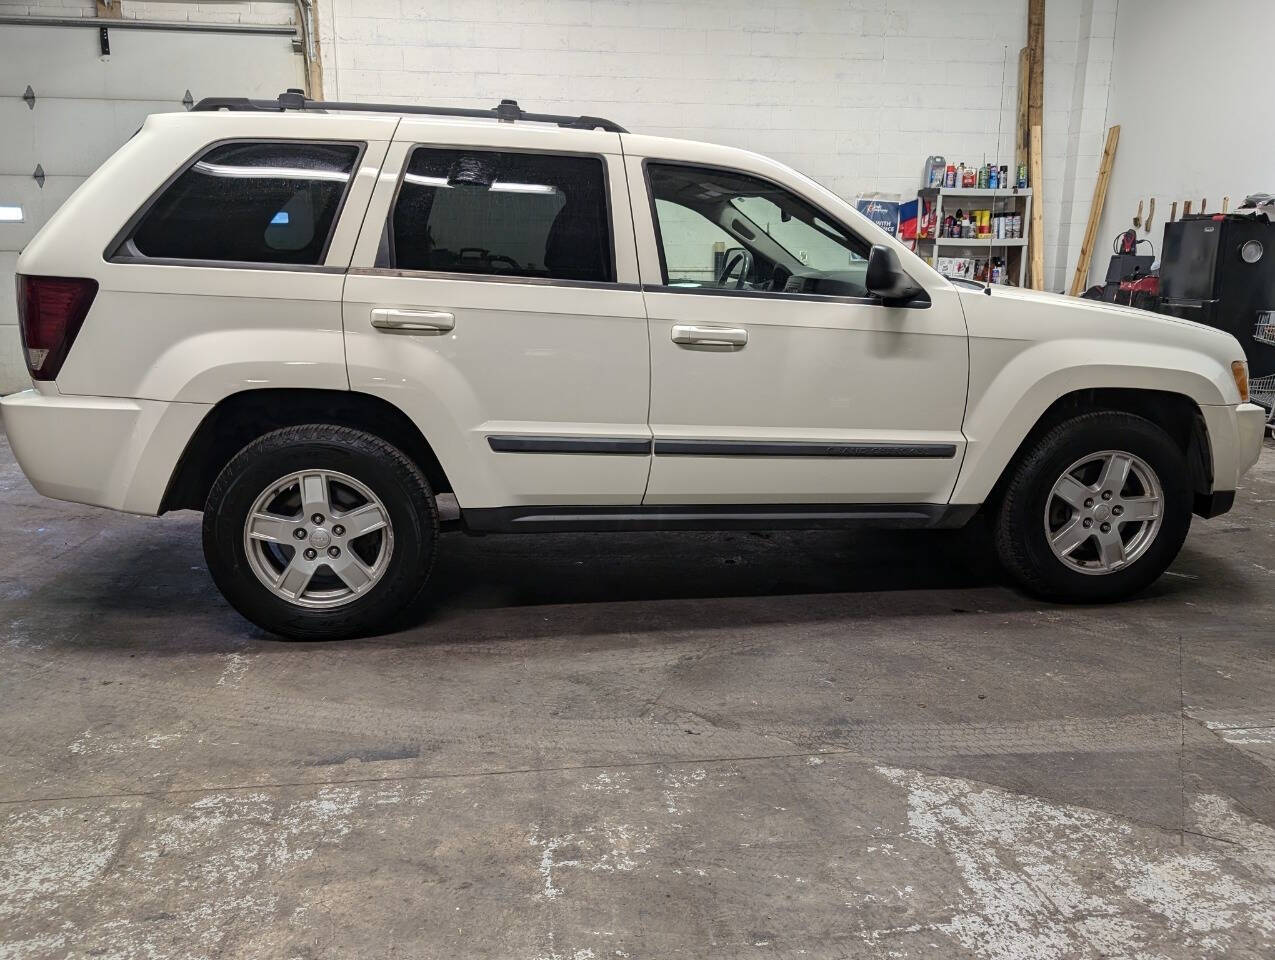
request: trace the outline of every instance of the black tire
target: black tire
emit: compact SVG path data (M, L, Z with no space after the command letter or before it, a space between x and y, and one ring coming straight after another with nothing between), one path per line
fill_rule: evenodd
M438 517L434 494L419 468L400 450L376 436L347 427L313 424L285 428L263 435L236 454L215 480L206 502L203 521L203 546L210 574L223 595L244 617L268 631L295 640L330 640L375 634L383 630L397 615L414 607L425 587L437 553ZM389 516L393 532L393 547L380 579L365 592L339 607L307 608L283 599L265 586L250 566L244 541L245 523L256 499L268 486L292 472L315 469L338 471L362 483L379 498Z
M1190 526L1193 498L1188 465L1182 450L1162 428L1139 416L1115 412L1096 412L1074 417L1051 429L1032 446L1013 467L996 515L994 536L997 553L1006 571L1028 592L1045 599L1066 602L1107 602L1123 599L1147 587L1164 572L1179 552ZM1054 484L1070 465L1091 453L1118 449L1138 456L1157 474L1164 496L1159 532L1143 554L1126 566L1100 576L1075 571L1055 555L1048 542L1044 520L1046 504Z

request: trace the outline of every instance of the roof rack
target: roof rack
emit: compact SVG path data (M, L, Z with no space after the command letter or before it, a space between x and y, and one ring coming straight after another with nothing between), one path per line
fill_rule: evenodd
M522 110L515 99L503 99L495 108L485 109L335 101L320 101L308 99L301 90L290 88L274 100L267 100L232 97L214 97L202 99L192 107L192 111L223 111L282 112L291 110L306 111L351 111L494 119L501 122L513 122L520 121L554 123L560 127L579 129L597 129L617 133L628 133L626 129L610 120L598 117L530 113Z

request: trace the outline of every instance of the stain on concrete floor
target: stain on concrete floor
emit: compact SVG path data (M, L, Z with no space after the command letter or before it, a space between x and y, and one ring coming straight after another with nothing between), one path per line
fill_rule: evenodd
M1275 947L1275 453L1269 448L1229 516L1196 525L1172 573L1137 601L1106 608L1045 607L1002 586L979 533L708 534L445 539L432 610L396 635L344 644L281 644L244 623L218 598L203 567L195 515L137 519L41 499L29 488L0 441L0 957L472 957L591 960L612 957L1141 958L1270 957Z

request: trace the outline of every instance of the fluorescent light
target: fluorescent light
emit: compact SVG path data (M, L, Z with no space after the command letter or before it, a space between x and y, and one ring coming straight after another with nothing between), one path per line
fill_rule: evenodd
M24 212L21 204L0 204L0 222L24 222Z
M350 175L342 171L270 166L246 166L217 164L198 160L194 165L194 169L208 175L232 178L273 178L282 179L347 181Z
M417 185L435 187L450 187L445 177L433 177L407 173L403 176L406 181Z
M495 192L503 192L552 195L558 192L557 188L551 185L496 181L490 185L489 190ZM451 185L446 178L406 173L404 177L405 181L416 185L440 188L450 188Z
M493 191L517 193L544 194L557 194L557 189L551 185L510 182L494 182L491 187Z

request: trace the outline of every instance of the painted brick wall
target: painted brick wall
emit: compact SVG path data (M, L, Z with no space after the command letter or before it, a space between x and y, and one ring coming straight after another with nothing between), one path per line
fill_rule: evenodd
M794 166L850 200L866 191L907 195L916 189L925 157L934 152L955 160L1012 162L1017 54L1026 37L1024 0L676 0L319 0L326 94L330 97L384 99L486 107L505 95L537 108L610 116L634 131L716 141L764 152ZM1047 288L1064 289L1077 259L1104 134L1118 0L1048 0L1046 32L1044 210ZM296 6L288 0L121 0L126 18L257 23L292 23ZM92 0L0 0L0 13L39 16L92 16Z
M715 141L763 152L792 165L849 199L869 191L914 193L926 157L933 153L974 164L993 159L1012 165L1018 52L1026 37L1026 2L1014 0L678 0L319 0L327 96L488 107L504 96L538 109L609 116L634 131ZM1060 289L1078 248L1099 152L1116 0L1050 0L1047 6L1045 183L1046 263L1049 289Z

